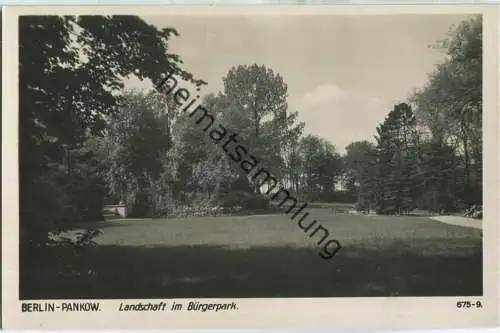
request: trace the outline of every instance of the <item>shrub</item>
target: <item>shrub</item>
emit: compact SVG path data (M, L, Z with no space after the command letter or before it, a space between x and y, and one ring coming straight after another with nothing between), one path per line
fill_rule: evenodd
M131 206L131 210L129 216L132 217L138 218L147 217L151 217L151 207L152 209L151 203L147 194L142 193L138 193L135 198L134 202Z
M465 217L469 217L478 219L482 219L483 215L483 207L478 205L473 205L467 209L464 214Z
M269 200L262 195L240 191L230 191L223 199L220 205L226 209L232 209L236 207L240 207L244 210L250 211L263 210L269 208Z

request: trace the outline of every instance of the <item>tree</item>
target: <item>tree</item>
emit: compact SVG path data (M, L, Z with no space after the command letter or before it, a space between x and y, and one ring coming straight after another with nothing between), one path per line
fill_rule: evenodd
M132 214L137 216L154 214L157 190L162 190L157 183L165 168L165 159L170 148L170 133L164 122L167 118L162 115L148 100L148 96L143 93L131 91L126 93L122 96L119 110L108 121L108 127L102 142L107 154L108 170L107 178L112 195L120 199L120 201L134 205Z
M400 213L412 209L414 200L417 194L415 184L418 183L417 177L418 151L418 134L416 126L416 121L411 108L407 103L402 103L395 106L381 125L377 127L377 188L376 192L377 210L381 213Z
M412 101L416 107L416 116L430 131L434 141L439 145L448 145L463 157L463 166L456 164L456 168L463 169L464 186L460 192L464 201L469 205L482 203L482 21L481 16L472 16L471 18L452 28L449 33L447 38L439 42L436 47L444 52L447 56L445 61L437 67L430 77L427 85L412 96ZM460 159L456 158L457 163Z
M173 153L176 158L176 172L178 176L174 182L173 193L174 198L184 204L188 203L192 206L200 205L205 206L210 205L215 206L231 195L231 188L243 186L242 190L251 190L248 180L242 173L238 173L238 169L231 165L224 151L217 147L206 134L193 125L191 119L180 117L172 123L173 143ZM224 98L220 95L210 94L205 96L201 104L213 114L221 116L224 109Z
M281 75L268 68L254 64L250 66L246 65L241 65L231 68L227 75L223 78L224 88L222 96L225 105L222 114L223 121L230 125L233 131L237 131L254 155L265 161L268 168L281 182L284 177L283 168L285 164L284 157L291 148L290 144L297 140L305 124L297 122L298 113L288 113L287 94L287 86ZM260 189L257 185L254 190L259 193Z
M22 16L19 21L19 40L20 140L20 226L22 243L44 244L49 231L53 230L55 226L63 227L71 217L71 209L64 211L63 207L76 205L69 199L65 198L64 189L68 184L68 178L54 177L66 162L71 160L72 151L80 146L92 135L100 135L106 126L106 119L117 111L119 94L123 87L122 78L134 74L141 79L148 78L157 83L163 73L172 70L187 79L194 80L190 74L180 69L178 56L168 53L168 41L172 34L177 35L174 29L158 30L135 16ZM47 207L62 208L47 211ZM46 202L42 203L39 197L45 197ZM48 191L54 195L48 196Z
M357 141L350 144L346 147L346 154L343 158L343 166L346 177L348 177L348 191L355 193L358 209L364 211L368 210L374 200L374 179L376 175L376 148L373 143L366 141Z
M334 193L336 179L341 170L340 157L335 148L331 143L320 137L313 135L307 135L300 140L299 147L299 153L301 157L302 172L302 189L308 196L311 200L327 200L329 194Z
M216 94L210 94L204 97L202 104L227 129L238 134L238 139L280 182L285 182L287 157L293 149L305 124L297 122L298 112L288 113L286 85L280 75L262 66L241 66L231 68L224 79L224 90ZM244 206L248 203L249 207L258 208L257 202L264 204L264 198L260 192L260 187L252 182L251 177L242 169L234 166L223 150L216 146L208 136L192 125L191 120L179 118L172 125L175 151L178 157L178 179L175 185L174 196L181 201L193 203L193 198L206 204L215 205L222 203L229 205L232 203ZM231 198L240 198L232 201Z
M416 202L419 208L435 212L450 211L454 211L458 209L457 202L460 196L457 196L463 183L460 179L461 171L455 168L457 157L453 148L439 141L431 139L421 144L421 158L419 167L421 174L420 195Z
M282 78L279 74L275 74L273 70L255 64L250 66L244 65L231 68L227 75L223 80L224 86L224 94L228 101L237 107L240 111L245 113L252 124L252 129L255 139L261 138L263 123L268 116L272 116L273 119L279 120L287 110L287 87Z

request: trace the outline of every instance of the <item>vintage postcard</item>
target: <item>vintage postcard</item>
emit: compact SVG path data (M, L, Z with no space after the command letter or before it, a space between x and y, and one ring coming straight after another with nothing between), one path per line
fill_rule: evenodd
M498 7L493 5L461 6L327 6L8 6L3 8L2 217L2 310L4 329L80 329L253 328L454 328L498 325Z

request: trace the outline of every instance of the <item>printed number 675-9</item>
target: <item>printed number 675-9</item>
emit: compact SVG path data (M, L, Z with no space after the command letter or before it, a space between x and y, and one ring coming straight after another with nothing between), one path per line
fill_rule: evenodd
M469 301L459 301L456 303L456 307L459 308L482 308L482 302L480 301L473 302Z

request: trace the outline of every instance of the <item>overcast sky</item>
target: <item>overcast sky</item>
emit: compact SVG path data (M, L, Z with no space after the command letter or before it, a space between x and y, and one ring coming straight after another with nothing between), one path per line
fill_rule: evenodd
M373 138L378 123L383 120L394 104L404 100L413 90L425 84L427 76L444 57L442 53L427 47L444 37L452 24L457 24L467 16L455 15L398 15L382 16L348 16L226 17L203 16L197 17L145 17L146 21L159 27L174 27L181 35L171 40L170 51L179 54L184 62L184 68L209 83L205 92L222 90L222 79L231 67L240 64L263 64L281 74L288 86L290 110L298 110L300 119L306 123L305 132L319 135L329 140L342 152L347 144L353 141ZM126 82L128 87L147 88L151 84L132 79Z

